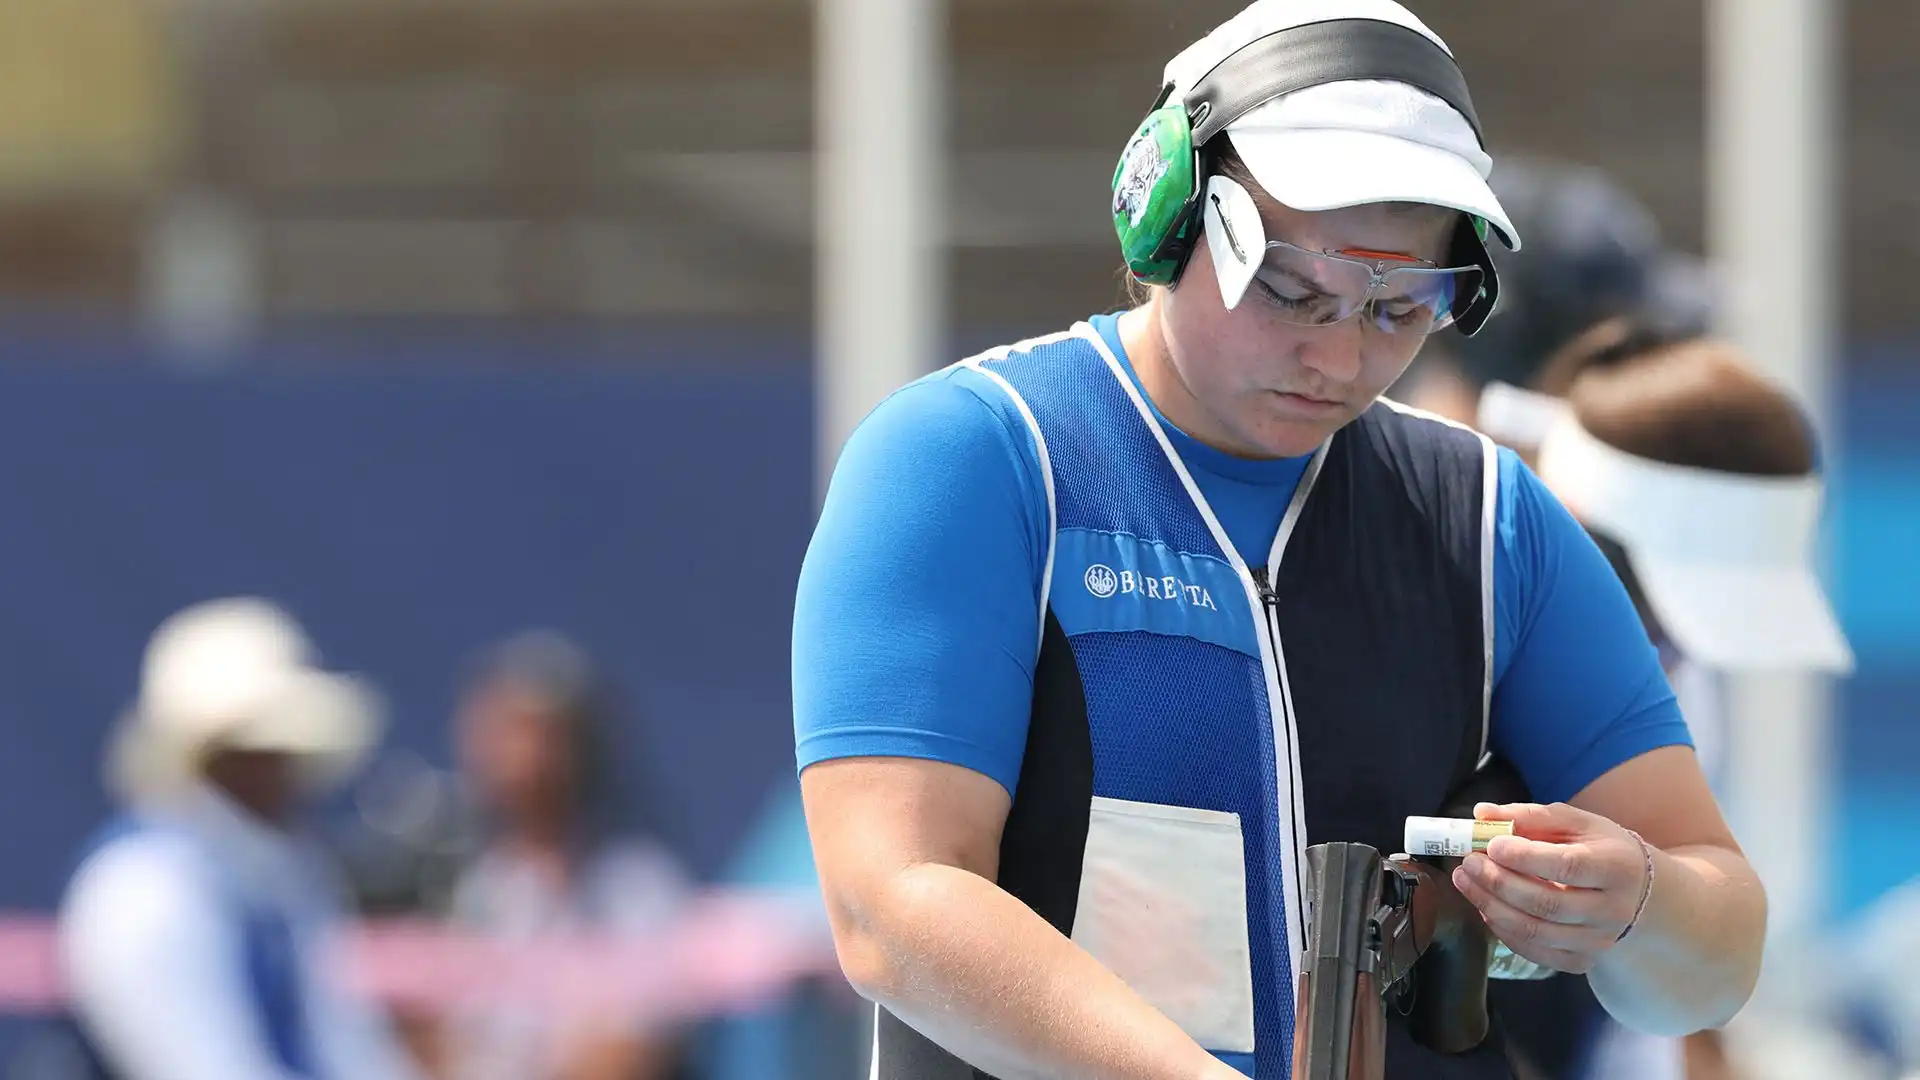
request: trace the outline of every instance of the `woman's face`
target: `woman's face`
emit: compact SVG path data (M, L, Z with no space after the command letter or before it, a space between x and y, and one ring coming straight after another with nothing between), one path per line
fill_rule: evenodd
M292 757L278 752L225 748L210 751L202 765L203 776L242 806L268 822L281 823L291 816L298 798L297 764Z
M510 817L551 813L571 799L577 769L564 718L558 715L552 703L533 689L504 679L479 687L465 700L458 719L460 750L465 771L491 809Z
M1152 396L1170 420L1196 438L1228 453L1257 458L1292 457L1309 453L1368 407L1406 370L1425 340L1425 334L1382 330L1366 309L1331 325L1301 325L1283 306L1289 299L1257 277L1234 309L1225 307L1204 235L1177 287L1154 293L1160 340L1148 363L1136 362ZM1312 252L1363 252L1399 256L1437 266L1444 259L1458 214L1436 207L1378 204L1314 213L1290 209L1261 192L1252 191L1267 236Z

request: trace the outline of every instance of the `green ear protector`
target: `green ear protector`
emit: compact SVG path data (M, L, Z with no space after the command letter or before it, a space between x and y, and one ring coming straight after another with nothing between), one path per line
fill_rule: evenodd
M1142 283L1170 285L1179 279L1200 232L1198 211L1206 178L1203 148L1233 122L1260 105L1306 87L1351 80L1380 79L1406 83L1440 98L1463 116L1479 136L1481 129L1463 77L1451 56L1425 35L1397 24L1367 19L1340 19L1294 27L1259 38L1224 58L1177 101L1172 85L1165 86L1123 152L1113 176L1111 206L1116 234L1129 272ZM1451 265L1477 265L1484 271L1480 294L1456 315L1455 325L1468 337L1479 330L1495 307L1500 286L1488 248L1489 222L1467 214L1452 242L1449 258Z

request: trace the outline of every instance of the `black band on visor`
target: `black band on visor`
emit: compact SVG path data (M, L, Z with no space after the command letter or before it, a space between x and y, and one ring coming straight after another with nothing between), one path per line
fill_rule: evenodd
M1480 142L1484 140L1465 80L1451 54L1424 34L1398 24L1372 19L1338 19L1288 28L1262 37L1231 53L1193 85L1184 98L1193 121L1193 144L1198 148L1251 110L1285 95L1315 86L1344 81L1375 79L1402 82L1440 98L1466 119Z

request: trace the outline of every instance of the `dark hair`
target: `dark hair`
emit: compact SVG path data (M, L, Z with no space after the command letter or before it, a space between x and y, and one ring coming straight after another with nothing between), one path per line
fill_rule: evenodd
M1515 253L1493 244L1490 251L1502 283L1498 313L1471 339L1454 332L1442 337L1441 347L1475 388L1495 379L1523 386L1537 381L1545 361L1593 326L1616 317L1645 315L1704 334L1711 316L1709 278L1702 260L1669 247L1651 210L1602 170L1567 162L1504 158L1488 182L1525 242L1525 251Z
M1815 470L1815 446L1808 420L1788 394L1739 360L1730 346L1672 324L1624 317L1605 322L1584 333L1554 355L1540 373L1534 388L1566 399L1576 420L1595 439L1627 454L1671 465L1753 476L1803 476ZM1624 547L1603 530L1588 525L1588 531L1621 580L1645 626L1658 643L1666 637Z
M1803 476L1816 468L1816 447L1808 418L1788 393L1743 362L1730 345L1666 325L1635 319L1615 319L1582 334L1547 362L1535 388L1565 398L1576 419L1596 439L1625 453L1671 465L1753 476Z
M483 652L467 684L476 691L507 684L533 694L563 728L574 773L574 793L581 826L594 832L611 826L612 764L608 730L612 709L611 695L586 650L571 640L553 631L525 631Z
M1690 328L1660 322L1637 316L1608 319L1592 325L1542 358L1543 362L1531 381L1531 388L1541 393L1563 398L1567 397L1578 378L1587 371L1611 368L1657 353L1702 336Z
M1817 467L1817 449L1809 420L1789 394L1742 361L1732 347L1702 334L1687 319L1645 314L1611 319L1589 328L1549 356L1531 384L1536 391L1565 399L1576 421L1594 438L1619 451L1663 464L1748 476L1804 476ZM1588 526L1588 531L1626 588L1645 625L1658 638L1663 634L1625 549L1604 531Z

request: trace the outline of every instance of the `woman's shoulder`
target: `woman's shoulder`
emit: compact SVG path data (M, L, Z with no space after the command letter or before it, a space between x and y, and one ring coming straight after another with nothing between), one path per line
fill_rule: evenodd
M1001 517L1017 528L1045 526L1045 484L1037 442L1015 399L993 377L961 363L927 375L887 396L859 425L840 452L828 498L829 515L871 506L898 525L915 520L933 525L956 513L981 525Z
M889 394L865 417L851 441L879 441L896 451L925 452L947 459L957 452L1019 448L1032 442L1017 403L1003 383L973 364L962 362L929 373Z
M1036 445L1024 403L1014 385L1020 379L1011 366L1030 358L1055 374L1061 370L1061 348L1077 342L1084 346L1089 365L1101 366L1094 331L1085 323L1064 330L987 349L915 379L888 396L862 422L861 431L872 427L877 435L906 443L908 450L922 446L944 455L966 446L1012 448L1031 456Z

